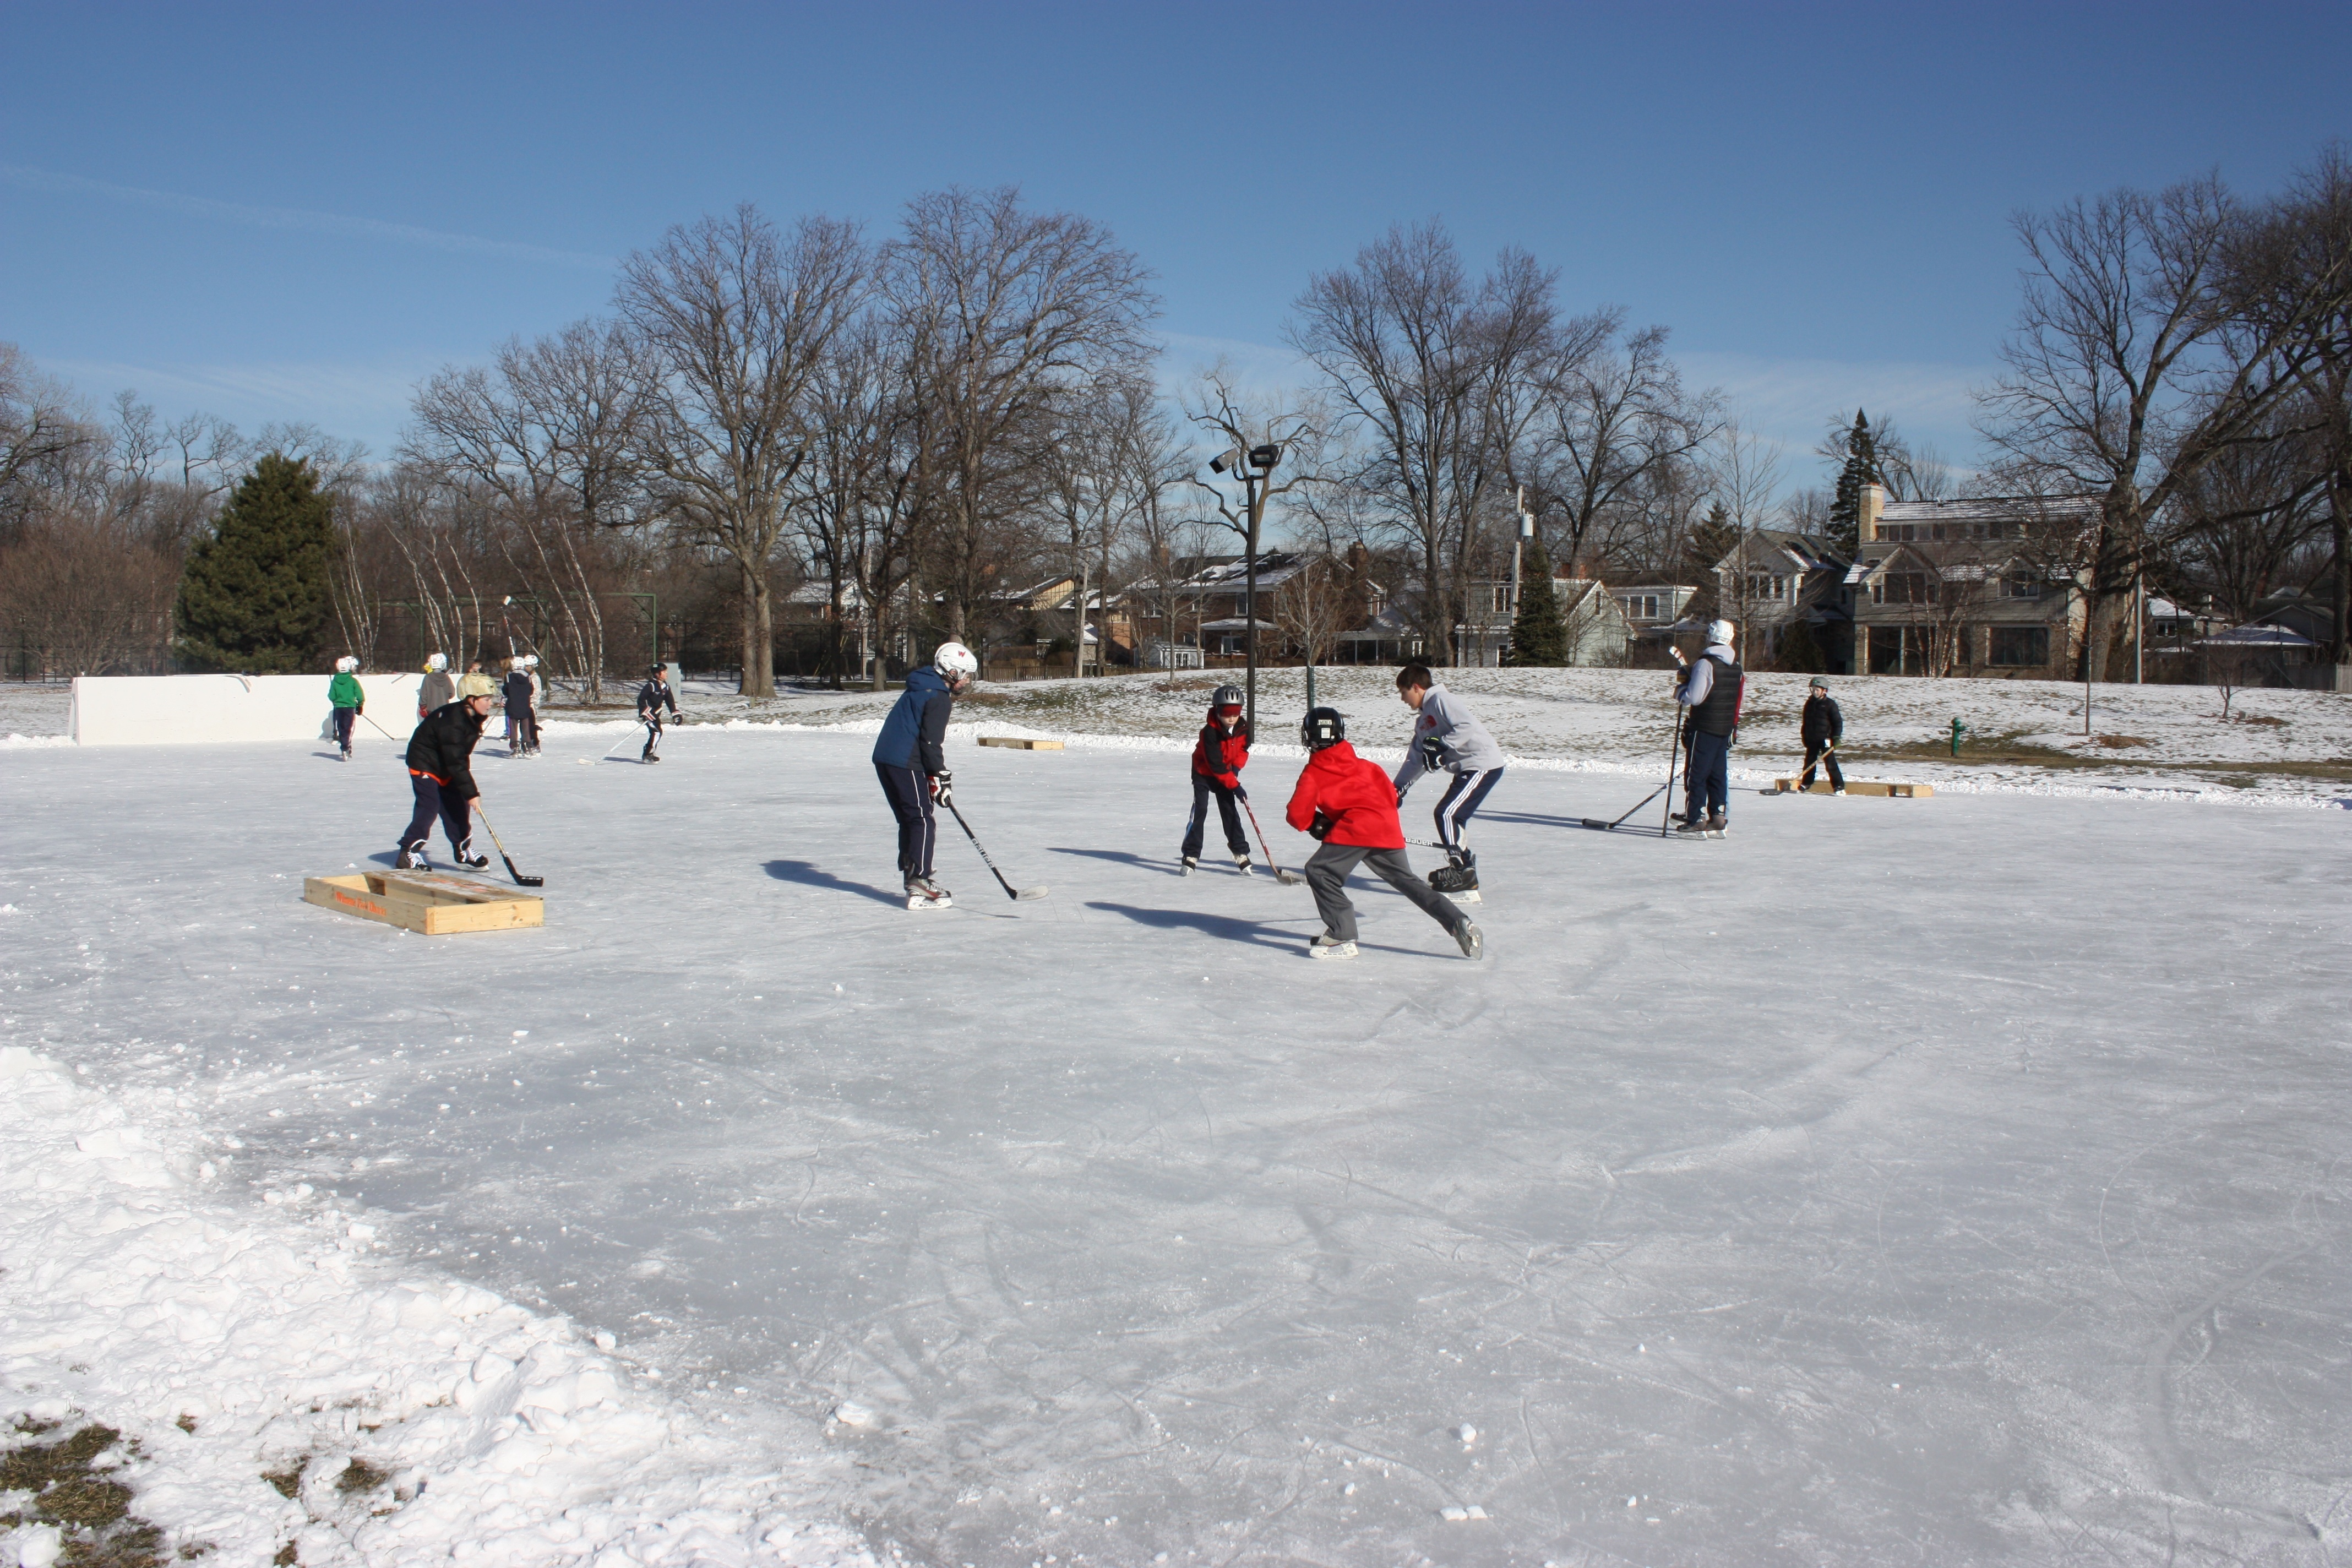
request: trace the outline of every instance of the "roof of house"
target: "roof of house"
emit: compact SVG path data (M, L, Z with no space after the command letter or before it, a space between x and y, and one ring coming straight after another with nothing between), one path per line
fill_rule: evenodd
M2097 516L2101 500L2095 495L2044 497L1968 497L1932 500L1889 501L1876 520L1881 526L1892 524L2013 521L2024 517L2075 518L2087 521Z

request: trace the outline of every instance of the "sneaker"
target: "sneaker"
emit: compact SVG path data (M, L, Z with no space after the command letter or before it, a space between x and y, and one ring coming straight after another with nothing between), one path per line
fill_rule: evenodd
M1310 944L1308 957L1318 960L1350 959L1359 956L1356 942L1339 940L1326 932L1318 935Z
M1715 838L1724 838L1727 833L1727 817L1721 814L1712 814L1705 820L1704 830L1706 836Z
M1465 958L1475 961L1482 957L1484 949L1483 935L1476 924L1466 922L1454 933Z
M413 848L404 845L399 847L394 864L397 870L430 870L429 861L423 848Z

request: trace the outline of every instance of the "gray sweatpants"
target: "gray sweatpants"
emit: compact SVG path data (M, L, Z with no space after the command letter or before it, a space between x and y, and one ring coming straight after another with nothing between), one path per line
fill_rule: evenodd
M1328 931L1338 940L1353 942L1358 936L1356 910L1343 889L1344 878L1360 864L1399 890L1453 934L1470 922L1460 908L1412 872L1404 849L1376 849L1325 843L1307 861L1304 870Z

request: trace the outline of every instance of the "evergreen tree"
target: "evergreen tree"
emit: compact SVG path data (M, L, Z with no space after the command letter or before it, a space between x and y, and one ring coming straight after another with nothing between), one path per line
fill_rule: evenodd
M1885 483L1875 448L1875 440L1864 411L1858 408L1856 419L1845 435L1845 458L1839 475L1830 515L1830 540L1832 549L1850 555L1858 546L1863 487L1874 483Z
M194 668L249 673L295 673L316 668L331 623L330 566L333 538L331 498L320 493L311 466L274 452L263 458L235 490L208 538L199 540L189 552L175 607L176 655Z
M1522 563L1520 596L1512 625L1510 645L1505 663L1512 668L1557 668L1568 665L1570 651L1550 564L1538 541L1531 541Z
M1741 534L1719 501L1711 504L1706 518L1694 528L1686 545L1686 563L1697 591L1684 611L1686 616L1702 620L1712 619L1720 613L1720 580L1716 568L1739 546Z
M1826 671L1824 657L1806 618L1800 615L1790 625L1774 653L1773 663L1779 670L1794 673L1820 674Z

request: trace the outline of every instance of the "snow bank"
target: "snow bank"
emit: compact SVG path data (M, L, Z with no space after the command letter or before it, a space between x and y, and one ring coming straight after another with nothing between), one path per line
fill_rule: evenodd
M86 1089L57 1064L15 1046L0 1057L0 1417L73 1424L82 1415L121 1429L138 1456L113 1475L134 1489L133 1513L162 1528L172 1549L209 1547L211 1562L269 1563L289 1541L303 1565L459 1562L484 1564L871 1563L856 1538L838 1527L808 1523L824 1507L751 1443L709 1429L688 1410L634 1387L625 1367L562 1319L534 1315L474 1286L430 1277L392 1278L368 1258L373 1232L362 1218L311 1203L308 1187L268 1194L276 1208L250 1215L205 1193L234 1161L236 1142L139 1121L121 1102ZM0 1562L47 1560L55 1531L33 1526L0 1533Z

